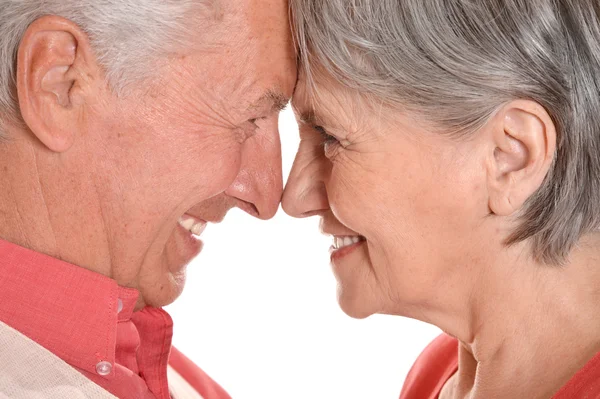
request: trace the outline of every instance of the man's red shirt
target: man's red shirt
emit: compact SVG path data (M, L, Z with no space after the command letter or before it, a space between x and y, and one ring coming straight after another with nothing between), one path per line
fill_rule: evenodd
M137 312L133 311L139 295L138 291L118 286L114 280L85 269L4 241L0 239L0 320L50 351L97 384L119 398L154 399L171 399L167 378L167 368L169 364L205 399L230 399L223 389L178 351L171 348L173 321L165 310L147 307Z

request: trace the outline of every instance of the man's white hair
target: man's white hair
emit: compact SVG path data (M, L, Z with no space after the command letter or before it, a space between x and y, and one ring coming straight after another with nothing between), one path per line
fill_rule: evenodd
M100 64L104 67L108 81L116 92L120 92L129 84L149 76L152 71L152 59L189 46L195 36L192 31L195 27L189 17L198 15L209 0L0 0L0 126L3 120L18 121L18 102L16 92L16 62L19 45L28 26L37 19L46 15L55 15L63 17L75 23L87 33Z

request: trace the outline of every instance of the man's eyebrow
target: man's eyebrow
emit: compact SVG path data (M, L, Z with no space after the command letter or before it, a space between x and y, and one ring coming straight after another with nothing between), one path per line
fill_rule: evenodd
M249 109L255 109L264 107L266 104L271 112L280 112L284 110L291 99L282 93L278 91L270 89L266 91L257 101L250 105Z
M290 98L289 98L282 93L280 92L271 91L267 93L267 95L271 100L273 105L273 110L279 112L283 111L287 106L287 105L290 101Z

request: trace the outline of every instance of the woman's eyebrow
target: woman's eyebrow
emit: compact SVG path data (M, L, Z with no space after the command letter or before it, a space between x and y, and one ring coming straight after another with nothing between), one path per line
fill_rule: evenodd
M299 122L303 123L303 124L315 126L320 125L327 125L331 122L327 118L322 116L322 115L311 109L312 110L301 111L303 112L298 113L299 117L298 118Z

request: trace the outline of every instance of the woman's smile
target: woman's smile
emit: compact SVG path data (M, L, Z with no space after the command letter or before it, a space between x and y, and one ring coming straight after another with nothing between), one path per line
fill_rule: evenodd
M599 133L600 42L600 10L594 1L552 0L527 1L389 0L348 2L343 0L293 0L290 5L301 67L292 105L299 124L300 145L283 197L283 208L291 217L322 216L322 231L332 236L331 259L341 309L351 317L364 318L374 314L394 314L434 324L449 334L429 346L407 379L402 399L445 398L548 398L594 355L600 365L599 321L598 317L600 193ZM600 379L600 367L585 377L594 382ZM582 396L583 390L564 395L569 399ZM570 386L582 387L581 381L572 380ZM600 397L594 389L589 396Z
M330 249L331 258L332 262L338 261L348 255L361 246L366 243L366 239L361 236L333 236L333 244Z

